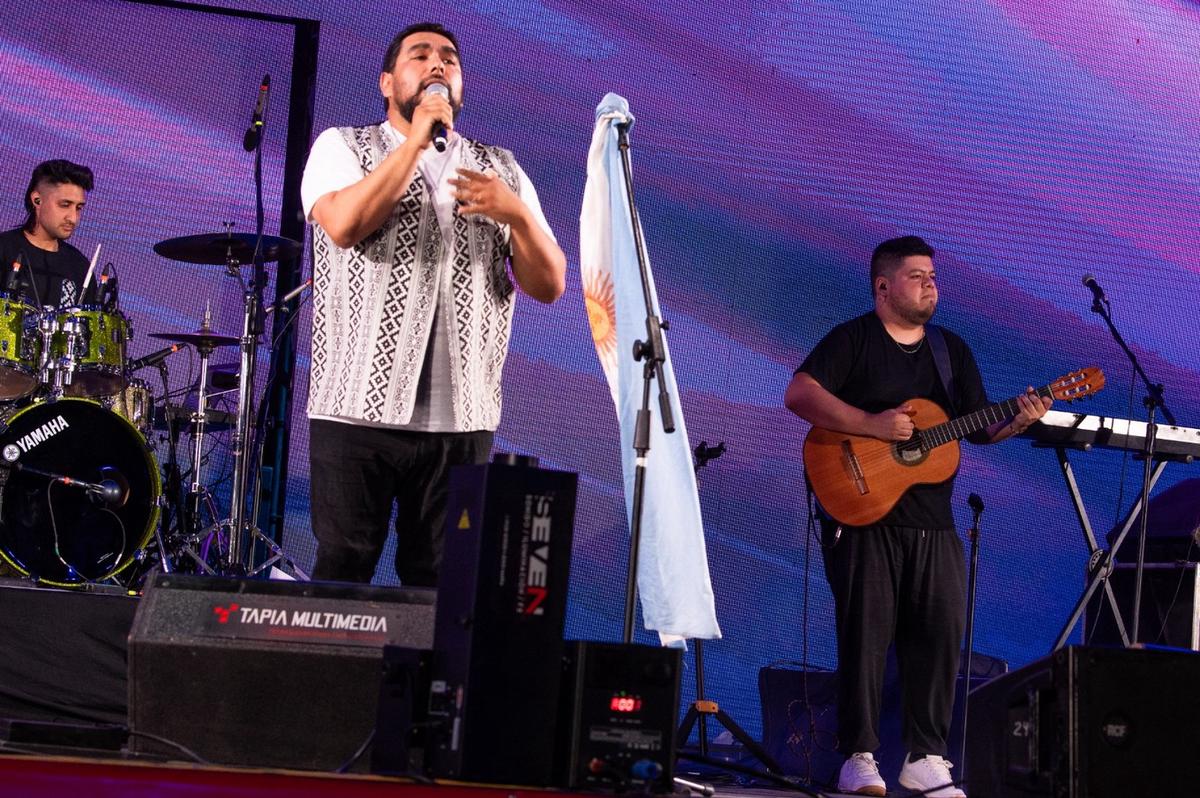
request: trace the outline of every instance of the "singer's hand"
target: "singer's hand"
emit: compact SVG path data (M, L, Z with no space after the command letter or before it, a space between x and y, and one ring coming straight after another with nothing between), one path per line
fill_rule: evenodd
M481 214L500 224L514 224L522 219L527 209L523 202L500 177L491 172L483 173L460 167L457 171L459 176L448 181L454 188L454 197L460 204L458 211L459 215L472 214Z
M409 138L425 150L432 142L432 133L435 123L441 122L448 132L453 130L453 109L448 98L437 93L426 93L414 110L411 125Z

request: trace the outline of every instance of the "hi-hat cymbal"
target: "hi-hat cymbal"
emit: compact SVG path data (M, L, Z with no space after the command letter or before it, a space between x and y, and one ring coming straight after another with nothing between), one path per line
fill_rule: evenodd
M150 333L147 337L179 343L185 343L193 345L198 349L210 349L221 346L234 346L240 343L240 337L217 334L209 330L201 329L194 332L180 333Z
M247 264L252 262L259 238L256 234L224 232L177 237L160 241L153 246L154 252L168 259L198 264L225 265L232 261ZM298 256L302 249L301 243L294 240L265 234L262 238L262 258L265 262L276 261Z

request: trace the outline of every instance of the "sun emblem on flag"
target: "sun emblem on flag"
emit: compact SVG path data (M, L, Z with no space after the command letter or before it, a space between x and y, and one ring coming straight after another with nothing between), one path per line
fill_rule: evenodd
M583 282L585 304L595 346L600 360L606 368L615 365L617 339L615 297L610 273L596 271L588 275Z

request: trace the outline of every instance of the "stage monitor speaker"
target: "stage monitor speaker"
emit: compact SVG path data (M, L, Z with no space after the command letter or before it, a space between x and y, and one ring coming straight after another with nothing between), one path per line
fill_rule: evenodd
M660 793L672 792L675 754L675 729L679 715L681 650L673 648L629 644L571 641L565 649L558 762L565 770L558 785L568 789L612 789L623 793L643 786Z
M443 561L435 626L435 652L429 713L436 732L429 749L430 771L435 776L489 783L547 785L554 783L554 751L561 671L562 640L568 584L577 475L520 464L493 464L451 469Z
M376 588L351 584L254 580L159 574L153 579L138 607L129 641L129 720L132 750L185 759L179 750L155 741L150 734L187 747L212 763L321 770L333 770L350 758L374 729L382 671L382 649L387 643L427 649L432 645L435 591L424 589ZM366 761L360 761L354 769L366 771Z
M1200 572L1196 562L1174 564L1145 563L1143 578L1143 593L1140 607L1139 642L1195 650L1200 650ZM1120 636L1113 618L1110 604L1102 591L1097 591L1088 603L1085 618L1085 639L1089 644L1121 645ZM1122 563L1115 566L1109 580L1121 611L1127 634L1131 631L1136 565Z
M1196 793L1195 765L1200 759L1194 698L1200 679L1200 656L1187 652L1071 646L985 685L971 694L966 790L972 798L1031 798L1038 795L1059 798L1125 798L1146 795L1185 795Z

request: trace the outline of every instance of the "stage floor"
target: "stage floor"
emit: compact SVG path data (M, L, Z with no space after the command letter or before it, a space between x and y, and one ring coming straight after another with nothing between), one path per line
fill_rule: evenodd
M420 783L409 779L368 775L315 773L302 771L266 770L62 756L23 755L0 743L0 763L0 795L15 798L78 798L81 794L93 798L278 798L366 798L386 795L407 798L538 798L595 795L529 787L483 785L454 782ZM714 783L712 798L783 798L806 793L802 790L790 791ZM825 791L818 794L836 798L842 794ZM890 795L907 794L904 790Z

